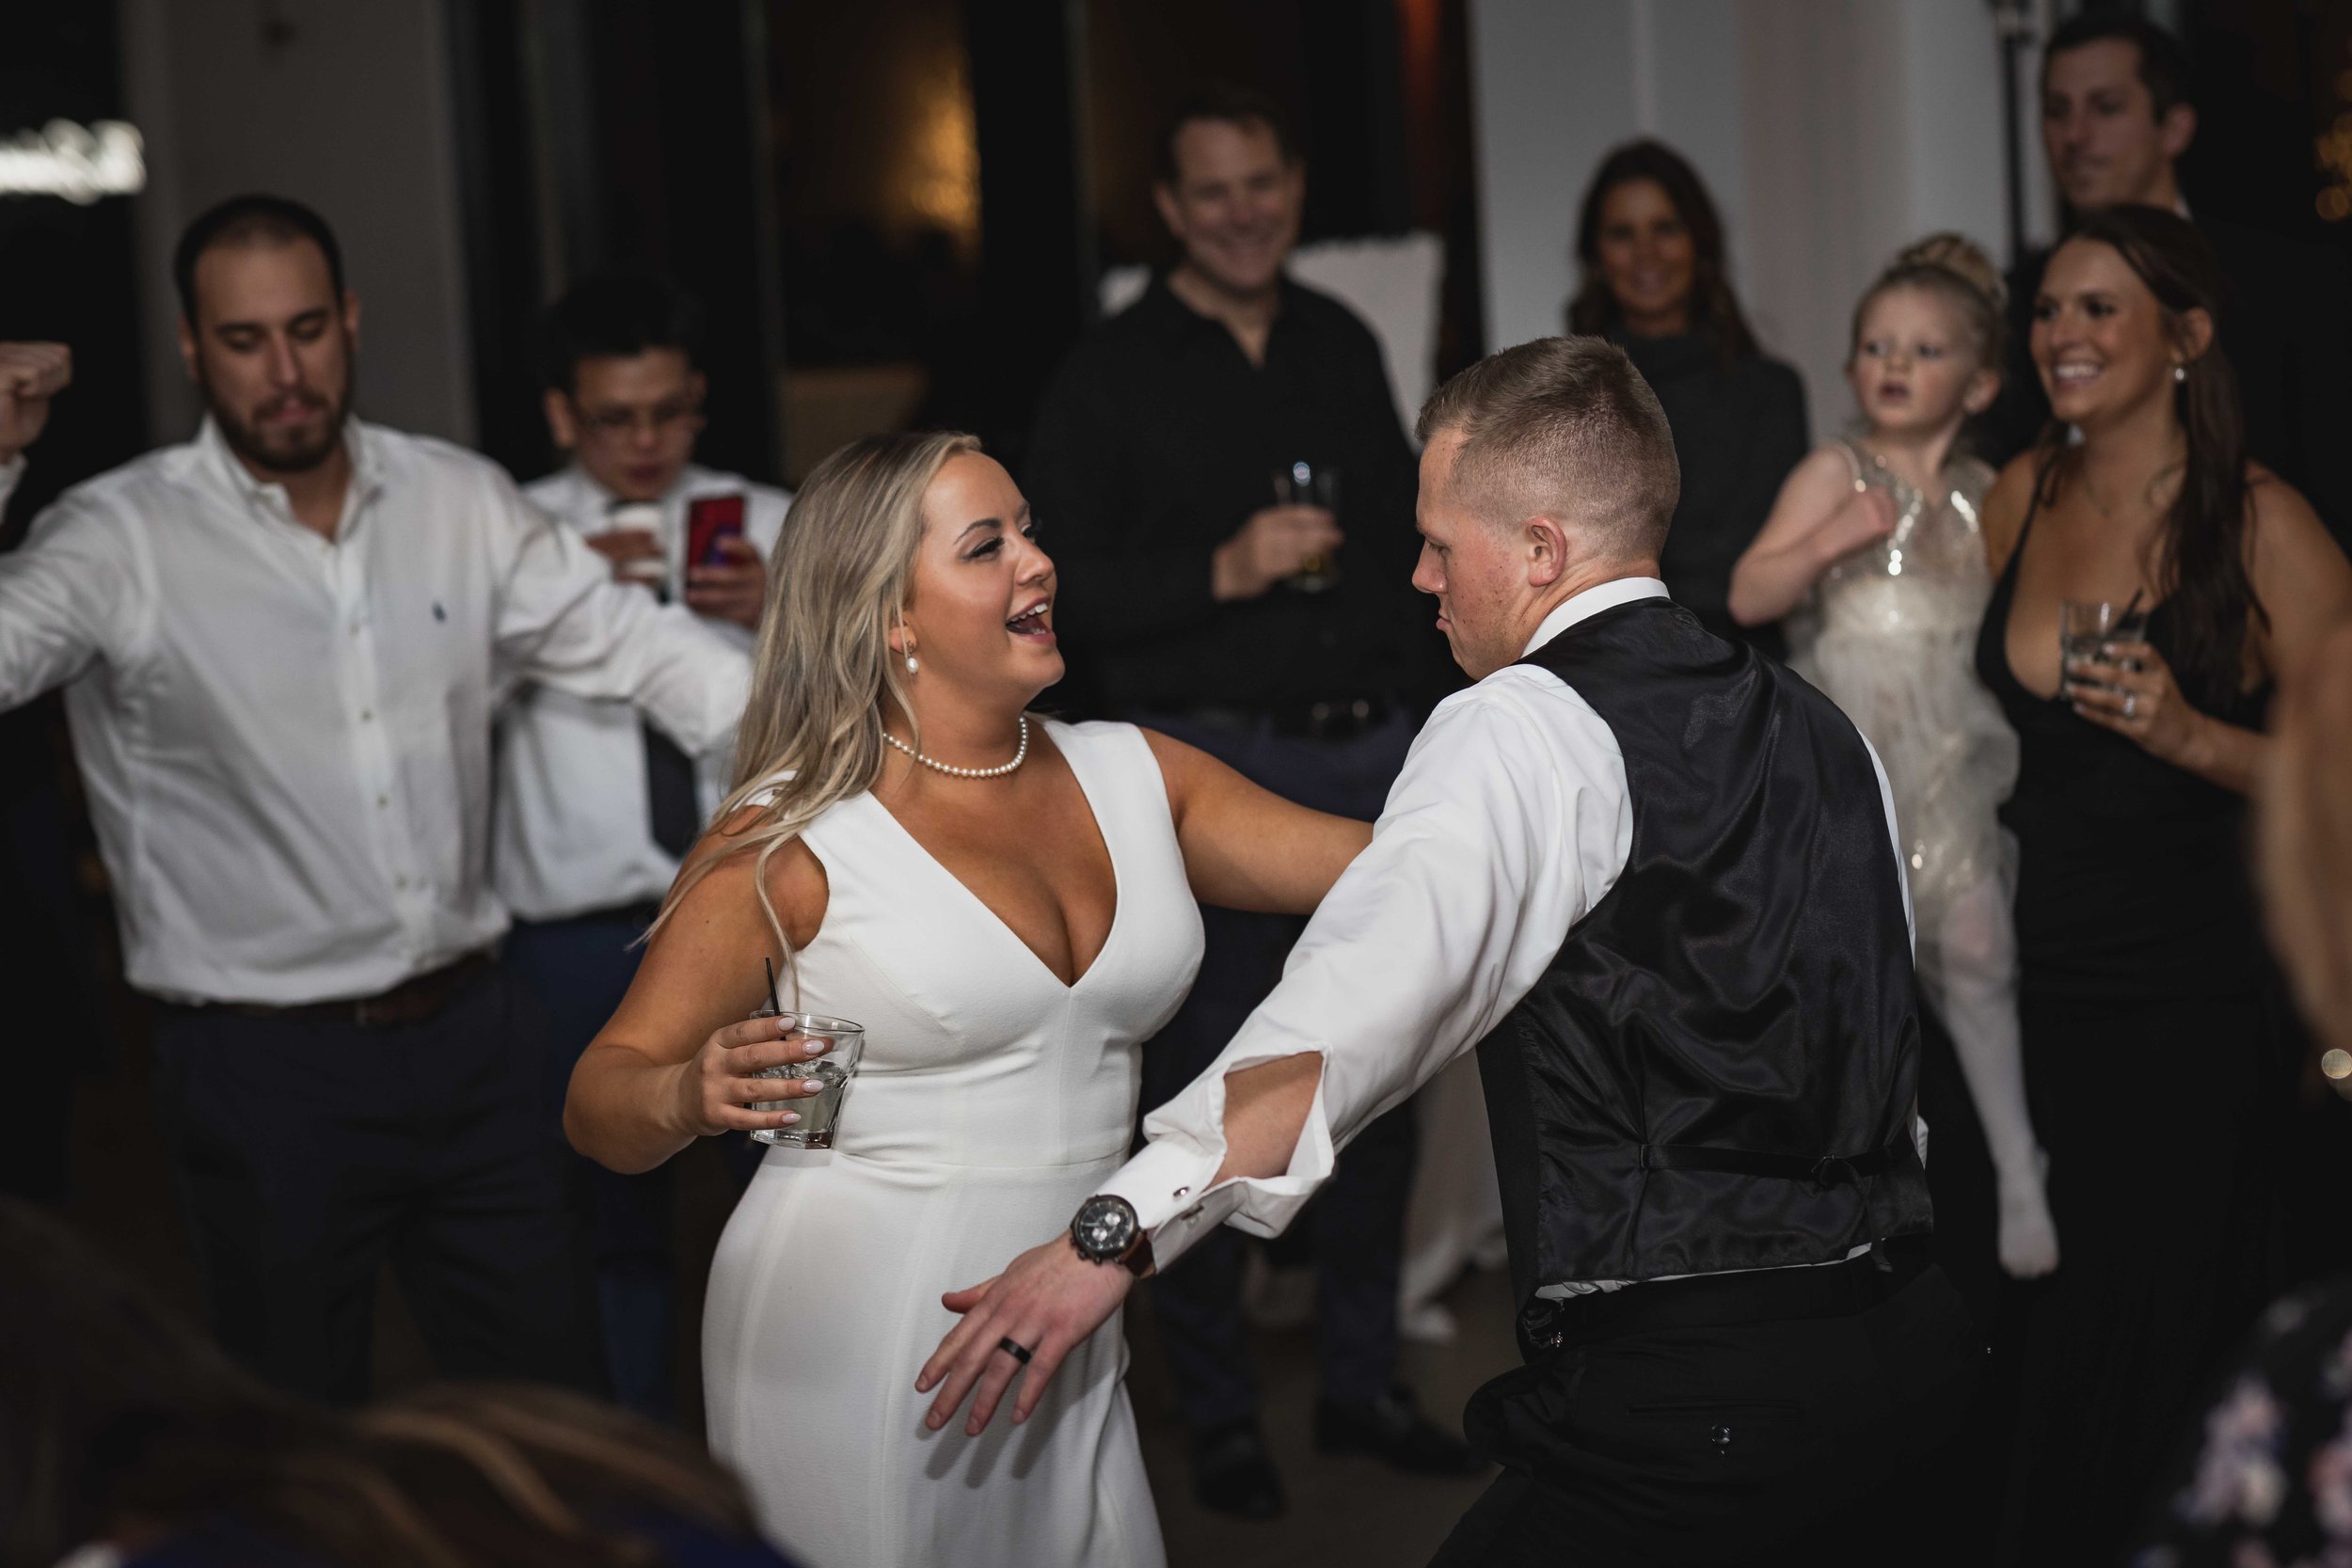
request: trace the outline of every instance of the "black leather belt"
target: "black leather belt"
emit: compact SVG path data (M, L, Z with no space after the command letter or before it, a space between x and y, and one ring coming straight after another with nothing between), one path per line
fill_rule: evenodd
M1806 1181L1820 1191L1851 1182L1860 1178L1883 1174L1893 1167L1909 1140L1903 1138L1893 1144L1852 1156L1823 1155L1813 1157L1685 1145L1643 1145L1639 1152L1641 1169L1709 1171Z
M1248 708L1216 704L1173 710L1171 717L1241 733L1269 732L1295 737L1322 740L1345 740L1380 727L1399 711L1395 704L1381 696L1359 696Z
M490 970L496 962L488 949L467 955L445 966L410 978L383 992L369 997L333 1000L286 1006L231 1002L206 1005L245 1016L287 1018L348 1022L361 1029L393 1028L425 1022L437 1015L477 978Z
M1846 1260L1812 1266L1784 1266L1643 1282L1615 1291L1559 1299L1531 1298L1518 1316L1524 1352L1553 1350L1569 1338L1587 1344L1626 1335L1848 1316L1870 1309L1909 1286L1932 1261L1931 1243L1926 1234L1879 1240L1868 1251Z

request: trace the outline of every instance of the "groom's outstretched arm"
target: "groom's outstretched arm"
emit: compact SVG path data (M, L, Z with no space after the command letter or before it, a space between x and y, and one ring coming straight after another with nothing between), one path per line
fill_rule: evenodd
M1340 879L1292 952L1282 981L1205 1072L1144 1123L1149 1144L1103 1187L1133 1205L1162 1268L1221 1221L1262 1235L1279 1231L1330 1173L1341 1147L1485 1035L1542 974L1573 924L1615 880L1630 841L1630 810L1614 737L1581 701L1541 672L1514 669L1446 702L1417 739L1369 846ZM1022 1255L999 1276L944 1299L962 1319L926 1365L916 1389L936 1394L929 1420L940 1428L977 1389L966 1430L980 1430L1024 1364L1008 1344L1030 1354L1013 1412L1025 1419L1065 1354L1115 1312L1136 1277L1124 1268L1082 1259L1065 1234Z

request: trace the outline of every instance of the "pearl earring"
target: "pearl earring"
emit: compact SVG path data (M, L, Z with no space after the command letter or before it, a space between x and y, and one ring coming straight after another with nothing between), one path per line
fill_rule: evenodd
M2185 367L2177 363L2173 370L2173 377L2176 383L2185 383L2186 376Z
M918 669L918 660L913 652L909 651L906 657L906 668L909 673L916 673Z

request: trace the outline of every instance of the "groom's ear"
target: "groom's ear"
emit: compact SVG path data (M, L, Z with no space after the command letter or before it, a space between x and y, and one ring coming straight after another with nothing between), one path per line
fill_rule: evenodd
M1538 589L1547 588L1558 580L1567 568L1567 543L1565 530L1557 520L1544 514L1527 518L1522 525L1528 586Z

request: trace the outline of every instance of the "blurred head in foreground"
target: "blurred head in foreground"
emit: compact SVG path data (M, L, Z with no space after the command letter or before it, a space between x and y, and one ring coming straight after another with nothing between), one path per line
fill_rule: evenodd
M758 1543L741 1490L667 1430L576 1396L535 1387L431 1388L345 1416L274 1394L233 1366L199 1333L54 1217L11 1198L0 1198L0 1568L47 1568L87 1543L111 1544L135 1564L142 1552L173 1545L172 1561L379 1565L547 1564L651 1568L671 1560L662 1543L679 1531L742 1545L742 1563L776 1561Z

